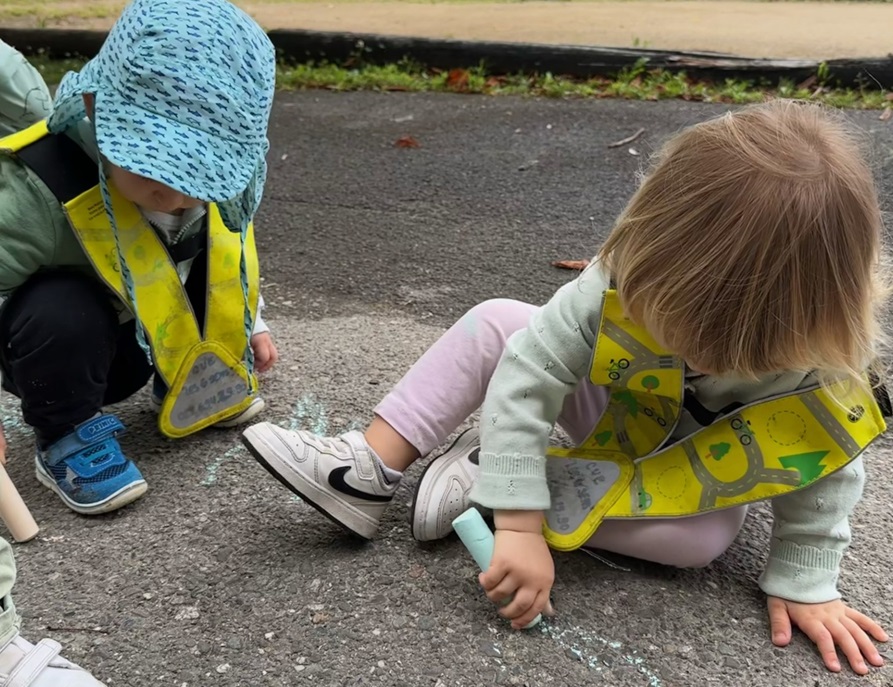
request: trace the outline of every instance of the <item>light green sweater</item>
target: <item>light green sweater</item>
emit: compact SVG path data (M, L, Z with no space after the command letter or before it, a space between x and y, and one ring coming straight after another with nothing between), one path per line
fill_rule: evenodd
M492 509L547 510L550 505L544 457L552 429L567 397L588 377L601 314L602 295L609 282L595 264L575 280L561 288L532 318L528 327L511 336L490 384L481 413L481 476L472 493L472 500ZM848 517L863 493L864 471L861 457L843 469L806 488L773 500L774 527L767 565L759 581L764 593L798 602L815 603L838 599L837 583L841 558L851 539ZM746 404L816 384L811 376L801 373L785 373L754 382L707 376L688 380L687 389L708 410L717 411L736 401ZM685 410L672 439L680 439L702 428Z

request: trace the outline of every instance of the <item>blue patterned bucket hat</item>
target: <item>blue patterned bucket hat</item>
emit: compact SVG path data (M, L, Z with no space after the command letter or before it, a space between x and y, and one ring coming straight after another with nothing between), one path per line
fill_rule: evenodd
M97 56L78 73L68 73L60 85L47 126L56 134L76 125L87 116L83 95L94 95L93 125L100 153L112 163L137 175L153 179L197 200L217 203L225 225L242 236L241 276L246 340L251 338L253 320L248 303L249 292L244 249L248 224L260 205L266 176L267 128L275 90L275 50L265 33L250 17L226 0L134 0L122 13ZM106 175L101 164L99 183L116 241L118 230L110 200ZM131 303L137 304L132 276L118 244L118 256L123 279ZM151 362L152 356L141 320L137 318L137 340ZM254 358L250 344L244 354L249 369L253 369Z
M275 88L275 50L265 33L248 15L226 0L136 0L125 8L98 54L78 73L68 73L60 85L48 124L51 131L60 133L86 117L83 94L95 95L93 122L99 150L110 162L130 172L158 181L192 198L219 204L223 220L231 231L243 231L260 203L266 176L267 129Z

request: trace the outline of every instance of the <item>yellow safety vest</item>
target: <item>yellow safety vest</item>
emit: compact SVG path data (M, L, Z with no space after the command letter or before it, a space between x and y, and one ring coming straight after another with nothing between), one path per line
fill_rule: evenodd
M258 384L244 361L248 342L245 330L245 305L240 269L242 250L241 236L225 228L216 205L209 204L207 240L208 280L206 318L203 335L169 251L135 205L122 197L110 182L111 203L118 229L117 243L97 183L97 165L65 135L51 136L44 121L0 141L0 153L16 155L40 177L59 200L75 234L97 274L142 323L152 354L152 361L169 389L159 415L159 428L167 437L180 438L208 427L249 407ZM249 308L252 321L256 318L259 289L259 273L253 230L250 226L244 247L249 289ZM132 276L135 305L128 296L118 258L119 248Z
M604 519L684 517L773 498L801 489L847 465L887 428L876 398L868 391L841 383L827 390L817 386L743 407L684 439L666 447L682 411L685 366L682 360L661 348L648 333L625 317L615 290L604 293L602 316L590 373L592 384L609 387L610 395L605 412L588 439L579 448L548 450L547 474L552 502L543 531L552 549L573 550L585 544Z

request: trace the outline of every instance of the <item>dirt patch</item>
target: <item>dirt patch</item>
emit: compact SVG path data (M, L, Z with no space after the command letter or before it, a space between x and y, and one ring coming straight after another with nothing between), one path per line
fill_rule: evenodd
M419 4L400 2L369 3L357 2L237 2L266 28L297 28L456 39L489 40L687 50L707 50L756 57L795 57L820 59L879 56L890 53L890 28L893 24L893 4L712 1L642 2L535 2L492 4L465 3ZM109 28L123 4L68 0L34 8L31 4L0 4L0 19L5 25Z

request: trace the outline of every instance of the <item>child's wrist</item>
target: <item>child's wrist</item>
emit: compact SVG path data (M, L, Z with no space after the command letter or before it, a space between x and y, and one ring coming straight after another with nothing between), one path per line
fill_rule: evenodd
M508 530L518 532L541 533L544 516L544 512L540 510L531 511L523 510L497 510L494 514L494 523L497 530Z

